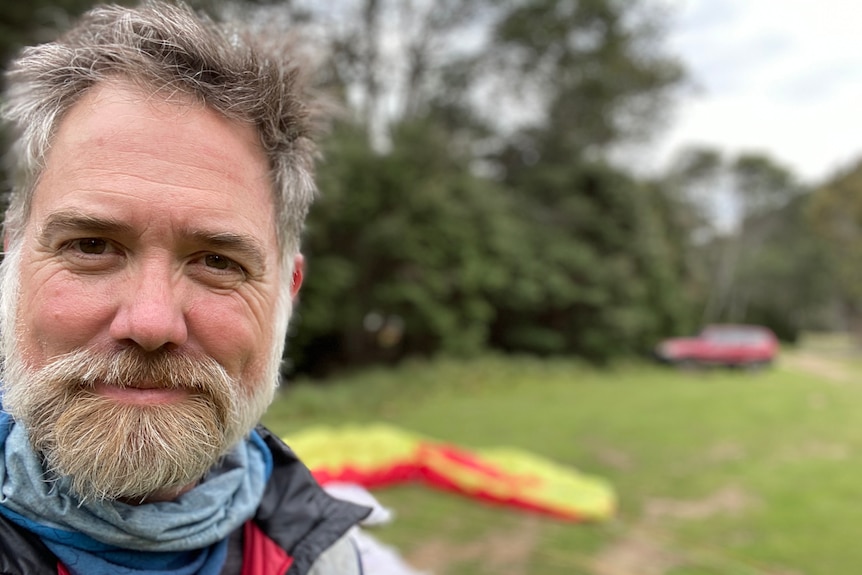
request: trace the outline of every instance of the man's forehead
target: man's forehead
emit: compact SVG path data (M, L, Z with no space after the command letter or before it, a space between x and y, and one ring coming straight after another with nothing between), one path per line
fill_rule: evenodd
M260 173L267 185L272 186L269 160L260 142L260 138L254 126L228 117L188 95L180 91L152 90L148 91L120 78L105 82L100 82L88 90L61 118L56 128L53 143L46 156L46 164L50 165L56 148L63 142L75 146L87 145L89 154L103 151L150 152L173 148L177 154L190 153L197 158L210 158L212 168L221 170L224 178L233 179L250 162L261 165ZM227 151L224 144L229 141L239 142L248 153L240 157ZM194 140L194 149L182 150L178 145L186 140Z

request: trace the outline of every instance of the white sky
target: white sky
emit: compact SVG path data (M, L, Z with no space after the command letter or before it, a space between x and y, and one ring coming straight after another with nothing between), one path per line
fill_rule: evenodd
M687 144L706 144L732 154L748 151L765 152L809 183L817 183L831 176L835 171L862 158L862 28L862 2L850 0L665 0L675 11L668 48L683 58L695 86L679 101L671 128L657 140L647 162L653 169L662 169L676 150Z

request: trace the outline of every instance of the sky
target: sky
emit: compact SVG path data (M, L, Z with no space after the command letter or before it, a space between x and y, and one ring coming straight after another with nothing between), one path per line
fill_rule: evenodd
M862 2L846 0L664 0L672 9L667 49L681 57L693 82L679 98L670 127L658 137L646 158L647 165L661 171L680 148L691 144L712 146L732 156L744 152L764 152L789 169L805 183L817 184L862 158Z

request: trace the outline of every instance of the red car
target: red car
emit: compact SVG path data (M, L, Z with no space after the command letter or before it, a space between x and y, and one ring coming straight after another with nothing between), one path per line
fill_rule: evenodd
M655 353L660 360L677 365L707 365L761 367L770 364L775 358L779 349L779 343L773 332L765 327L753 325L728 325L708 325L696 337L682 338L674 338L662 341L656 348Z

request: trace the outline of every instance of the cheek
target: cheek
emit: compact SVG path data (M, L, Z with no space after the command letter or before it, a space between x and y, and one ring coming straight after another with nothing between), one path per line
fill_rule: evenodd
M97 296L78 281L48 281L42 283L36 290L22 284L21 298L17 312L18 326L23 348L31 360L44 361L58 355L95 343L108 329L113 312L112 300L104 290L99 291Z
M215 359L228 370L230 375L240 380L249 386L263 375L269 364L269 354L272 348L274 306L251 306L248 301L238 298L224 297L211 300L207 303L201 302L190 310L187 317L191 338L202 347L203 352Z

